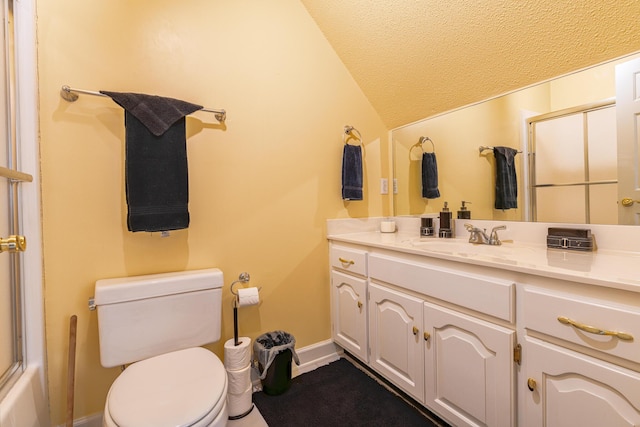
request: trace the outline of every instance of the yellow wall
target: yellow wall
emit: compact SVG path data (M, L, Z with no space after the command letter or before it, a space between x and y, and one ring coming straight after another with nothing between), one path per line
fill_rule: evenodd
M65 411L66 367L69 316L78 315L76 418L102 411L106 392L119 370L100 367L96 313L86 309L96 279L219 266L225 274L222 341L210 347L221 356L222 342L232 336L233 326L229 285L243 270L251 273L252 285L262 285L262 305L240 310L241 334L253 337L268 330L283 329L295 335L299 348L330 338L328 262L324 220L330 218L390 215L388 196L378 196L379 179L389 175L387 129L298 0L257 1L211 0L135 2L121 0L59 1L38 2L38 31L43 225L44 233L46 331L52 424L61 424ZM187 119L191 225L188 230L172 232L169 238L127 231L123 176L124 148L123 111L109 99L83 95L75 104L60 99L59 89L64 84L83 89L139 92L173 97L229 111L225 127L218 124L210 113L197 113ZM365 202L345 202L340 199L341 135L345 124L353 125L362 133L365 144Z

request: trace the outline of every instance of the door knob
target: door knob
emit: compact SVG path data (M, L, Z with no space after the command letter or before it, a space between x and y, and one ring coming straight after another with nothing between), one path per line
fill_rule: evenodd
M622 206L626 207L630 207L631 206L635 203L637 202L640 203L640 201L638 200L633 200L635 199L624 197L621 201Z
M0 252L22 252L26 250L26 239L24 236L16 235L12 235L6 238L0 238Z
M536 388L537 384L534 378L528 378L527 385L530 391L534 391Z

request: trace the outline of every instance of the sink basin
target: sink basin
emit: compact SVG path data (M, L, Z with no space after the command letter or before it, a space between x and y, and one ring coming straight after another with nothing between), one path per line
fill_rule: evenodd
M506 260L533 254L535 249L526 246L515 244L512 242L505 242L501 245L494 245L474 244L470 243L465 239L410 239L409 244L418 249L430 252L435 252L467 257L490 257L496 260Z

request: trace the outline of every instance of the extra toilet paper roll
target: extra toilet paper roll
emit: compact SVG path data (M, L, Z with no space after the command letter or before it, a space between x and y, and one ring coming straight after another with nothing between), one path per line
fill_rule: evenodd
M255 305L259 303L259 291L257 287L250 287L248 288L242 288L238 289L238 298L240 307L244 306L248 306Z
M238 339L240 343L236 347L233 338L226 341L224 345L224 365L227 370L240 370L245 368L250 365L251 357L251 339L248 337L239 337Z
M252 387L251 376L251 366L249 365L244 368L239 370L231 370L227 369L228 385L228 393L233 394L239 394L243 393L246 389Z
M246 414L250 410L252 406L252 389L251 384L246 390L241 393L227 393L227 399L229 416L232 417Z

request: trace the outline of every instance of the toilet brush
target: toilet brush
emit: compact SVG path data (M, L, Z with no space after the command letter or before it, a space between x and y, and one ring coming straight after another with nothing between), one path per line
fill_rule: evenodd
M70 319L69 342L68 367L67 378L67 408L66 427L73 427L74 397L75 369L76 344L77 322L77 315L72 315Z

